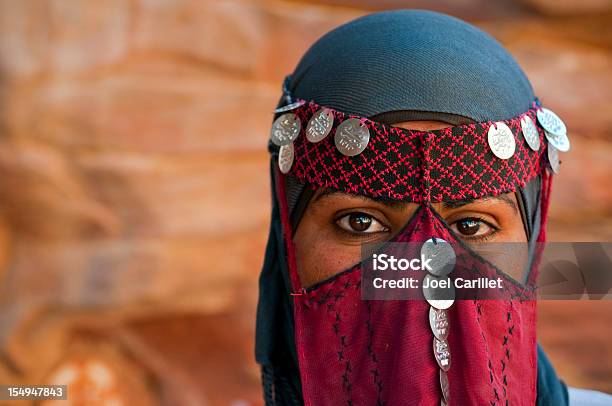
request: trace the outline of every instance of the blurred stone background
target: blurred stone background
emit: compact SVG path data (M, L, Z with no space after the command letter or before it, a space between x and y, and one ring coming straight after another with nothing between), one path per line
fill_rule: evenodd
M555 184L550 236L557 241L612 241L612 76L612 5L610 0L464 0L460 1L338 0L296 1L264 0L116 0L94 1L46 0L0 0L0 383L70 383L71 405L261 405L259 373L253 359L254 317L258 275L267 234L269 207L266 145L271 117L284 75L291 72L307 46L331 28L372 10L407 7L426 8L446 12L477 24L504 43L524 67L542 101L565 119L572 137L572 152L563 156L562 171ZM611 302L548 302L540 304L540 339L563 378L570 384L612 392Z

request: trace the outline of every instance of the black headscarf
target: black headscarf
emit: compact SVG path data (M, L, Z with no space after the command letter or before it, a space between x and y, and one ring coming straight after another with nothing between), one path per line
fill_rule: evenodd
M298 98L388 124L412 120L435 120L457 125L478 121L503 120L514 117L528 110L535 98L531 85L523 72L511 55L491 36L460 20L443 14L418 10L396 10L366 15L341 26L324 35L305 53L292 74L286 78L279 108ZM264 265L261 273L256 335L256 360L261 364L266 404L291 405L302 404L299 373L294 338L292 302L278 205L273 192L272 220ZM539 232L539 193L541 179L536 178L518 191L517 196L527 236L532 247ZM562 405L567 403L567 391L554 372L543 352L539 350L538 381L538 403L544 400ZM292 222L295 229L310 198L312 191L289 178L286 187ZM270 144L272 155L271 165L276 165L276 148ZM277 181L271 169L273 190Z

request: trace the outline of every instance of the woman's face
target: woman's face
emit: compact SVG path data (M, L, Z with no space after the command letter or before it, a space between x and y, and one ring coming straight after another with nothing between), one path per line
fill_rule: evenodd
M312 198L299 224L294 236L298 270L302 285L307 287L327 278L348 268L361 260L361 245L365 243L374 243L388 240L402 229L417 209L419 204L403 202L381 202L366 197L319 189ZM487 242L527 242L521 215L515 194L509 194L480 199L448 203L436 203L431 205L441 216L452 230L468 244ZM401 128L425 131L446 128L449 124L433 121L414 121L395 124ZM512 277L520 281L524 267L516 266L508 272Z

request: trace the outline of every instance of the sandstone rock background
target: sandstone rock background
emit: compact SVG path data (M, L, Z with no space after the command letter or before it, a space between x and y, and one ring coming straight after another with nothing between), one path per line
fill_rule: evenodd
M256 283L266 237L269 212L266 143L271 116L284 75L290 72L307 46L332 27L372 10L401 7L431 8L465 18L485 29L506 45L524 67L542 101L566 119L573 140L573 152L563 156L562 172L556 182L550 227L552 240L610 241L612 237L612 192L609 179L612 157L612 6L605 0L561 1L539 0L398 1L346 0L287 1L273 0L108 0L101 2L57 0L0 0L0 383L71 382L71 404L184 404L243 405L260 403L259 375L252 356ZM551 302L540 305L540 338L567 383L612 392L612 352L609 302Z

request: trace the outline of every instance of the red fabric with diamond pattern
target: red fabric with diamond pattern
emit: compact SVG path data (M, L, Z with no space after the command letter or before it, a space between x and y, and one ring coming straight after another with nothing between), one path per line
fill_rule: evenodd
M539 174L543 175L541 204L542 226L538 241L545 241L545 224L550 193L550 177L545 170L546 144L543 131L538 127L541 147L538 152L531 150L522 136L519 117L504 121L514 133L517 149L509 160L501 160L493 155L487 143L487 133L492 121L428 132L405 130L360 118L370 129L370 142L362 154L347 158L337 150L334 143L335 127L345 119L359 117L334 111L335 119L331 133L319 143L308 142L304 131L310 118L320 107L311 101L293 111L301 120L302 130L295 142L295 160L290 173L314 188L325 187L344 192L379 198L417 202L423 204L393 242L422 242L433 237L443 238L455 247L458 259L454 272L455 276L498 277L500 270L460 243L458 238L433 210L429 202L476 198L513 192ZM433 355L433 336L428 324L429 303L421 300L391 301L361 300L362 262L311 288L302 289L298 277L284 184L281 180L278 191L294 304L295 335L304 404L308 406L343 405L439 405L441 397L438 366ZM532 277L525 286L505 276L510 291L508 300L457 300L449 310L451 366L448 373L451 404L468 405L534 405L536 396L536 311L531 289L538 272L531 272ZM525 114L535 121L536 106Z
M432 131L414 131L386 125L364 118L334 110L334 125L329 135L317 144L306 140L305 129L312 115L322 107L311 101L292 111L301 119L302 129L299 136L294 142L295 160L290 173L303 182L316 187L325 187L349 193L373 197L415 202L430 201L446 201L497 195L514 191L543 171L545 160L540 159L546 152L546 144L543 130L537 126L541 145L539 152L530 149L521 132L520 120L523 115L504 121L514 133L516 144L515 154L507 160L498 159L492 152L487 142L487 133L492 122L482 122ZM335 148L334 139L336 127L347 118L360 118L370 130L370 140L364 152L353 157L344 156ZM524 114L536 122L536 105Z
M428 326L429 304L423 300L361 300L361 277L365 267L362 263L294 296L296 340L305 406L341 405L439 405L441 397L438 366L433 355L433 335ZM451 355L451 365L448 373L451 405L534 405L536 395L536 310L533 292L528 285L523 287L506 275L502 275L508 300L457 300L449 310L450 328L448 339ZM457 238L429 206L423 206L393 242L422 242L434 236L453 244L458 260L452 275L459 277L499 277L499 271L458 242ZM421 280L423 275L415 274Z

